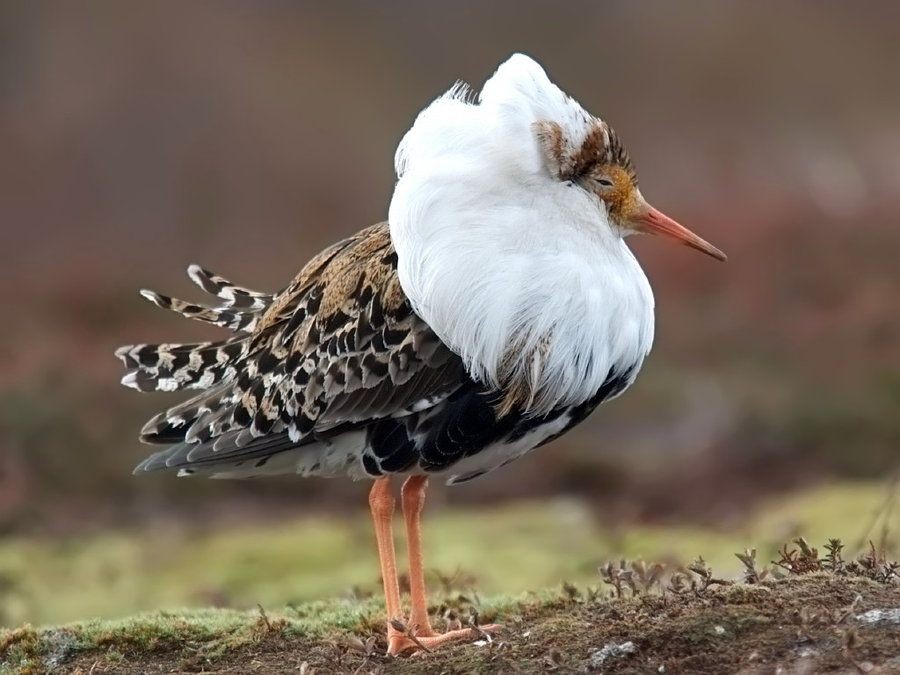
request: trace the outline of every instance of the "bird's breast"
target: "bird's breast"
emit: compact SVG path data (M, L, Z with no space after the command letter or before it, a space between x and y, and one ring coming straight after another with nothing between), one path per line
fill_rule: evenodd
M653 337L653 296L644 273L618 233L605 220L605 213L563 209L566 204L520 193L502 208L473 209L469 192L478 187L434 180L425 191L400 182L391 205L391 237L398 255L398 278L415 311L445 344L460 357L472 379L509 396L508 409L516 405L537 416L563 406L575 406L589 400L602 387L610 372L638 366L650 349Z

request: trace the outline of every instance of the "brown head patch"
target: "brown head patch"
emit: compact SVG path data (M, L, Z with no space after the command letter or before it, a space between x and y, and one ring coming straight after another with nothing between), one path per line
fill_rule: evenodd
M596 118L580 145L576 146L558 123L551 121L543 121L535 123L534 128L537 139L544 154L546 163L550 172L561 180L577 180L595 170L599 166L614 166L624 170L633 185L637 186L637 176L627 151L615 131L606 123Z
M575 157L574 167L575 171L575 178L581 177L602 166L607 166L619 168L627 175L633 184L637 185L637 176L630 158L622 142L614 130L607 123L597 120L585 138Z

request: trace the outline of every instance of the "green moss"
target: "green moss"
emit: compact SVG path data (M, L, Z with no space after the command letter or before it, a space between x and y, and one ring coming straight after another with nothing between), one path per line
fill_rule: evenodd
M87 616L112 617L163 607L220 605L243 608L284 606L330 597L380 595L375 549L368 514L346 519L319 517L273 524L223 528L202 534L165 528L64 539L6 538L0 548L0 624L61 623ZM875 482L824 487L764 504L744 522L727 531L688 527L630 525L619 529L576 502L520 503L492 509L467 510L433 509L426 514L427 568L444 572L443 583L435 572L428 581L434 592L464 591L474 583L483 595L518 594L524 589L558 586L560 580L597 584L597 564L622 557L687 562L700 550L720 575L735 576L740 570L733 553L749 545L758 547L761 564L774 558L777 544L799 533L816 542L837 535L850 544L857 541L875 509L884 499L884 486ZM403 558L402 537L398 537L399 555Z
M276 612L211 609L150 612L119 620L93 620L36 630L29 626L0 631L0 672L32 673L93 667L127 673L214 670L235 671L300 668L303 662L326 672L353 672L390 663L407 672L502 672L515 668L529 672L549 668L581 671L595 667L598 650L605 648L604 657L638 659L629 665L640 669L700 672L740 669L749 659L760 658L790 670L799 663L796 647L799 632L816 645L817 669L830 670L864 659L878 663L892 657L900 646L900 634L856 619L857 612L894 607L897 601L898 565L880 557L845 558L838 552L834 558L812 560L815 571L753 585L708 583L719 575L696 563L688 573L669 568L665 583L614 599L594 588L567 584L514 598L501 595L476 604L481 620L505 624L495 643L458 645L418 659L394 661L384 656L384 614L379 600L338 599L298 604ZM430 611L438 615L440 606L472 608L473 599L456 594L445 595ZM690 584L674 584L676 576L690 574ZM847 648L849 631L862 636ZM632 643L626 651L614 649L625 642ZM798 551L807 551L805 542L797 542ZM640 567L623 566L637 575Z

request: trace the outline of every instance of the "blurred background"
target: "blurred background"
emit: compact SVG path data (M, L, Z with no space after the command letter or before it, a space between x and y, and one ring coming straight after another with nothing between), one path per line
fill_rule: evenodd
M458 78L478 87L512 51L536 56L560 86L614 125L631 150L647 198L729 253L726 266L659 240L632 241L658 296L657 345L633 389L552 446L468 486L435 489L427 515L428 564L449 585L502 593L594 578L597 563L624 555L684 562L701 553L726 572L740 565L731 554L750 545L766 553L791 536L840 537L855 547L872 538L895 547L900 509L894 507L900 450L900 216L900 87L896 86L900 5L889 2L568 2L238 2L5 2L0 5L0 411L0 624L59 622L168 606L282 604L343 593L363 595L379 587L363 484L320 480L274 480L237 483L130 476L147 450L135 438L143 421L174 399L122 389L113 350L122 343L211 339L217 331L160 311L136 295L142 286L197 299L183 269L194 261L258 290L279 289L319 248L385 217L392 189L394 147L419 110Z

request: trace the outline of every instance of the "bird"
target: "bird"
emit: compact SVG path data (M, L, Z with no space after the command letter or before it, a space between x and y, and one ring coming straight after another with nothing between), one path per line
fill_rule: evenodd
M284 474L370 479L369 499L385 595L387 654L399 656L493 633L495 625L436 632L429 616L423 567L421 517L430 478L452 485L474 480L551 442L584 420L600 404L618 396L633 383L654 341L654 296L644 272L624 240L635 233L662 235L724 261L723 252L652 206L643 198L631 158L613 128L561 90L529 55L514 54L497 67L478 93L460 81L424 108L399 143L394 160L397 178L386 219L330 246L311 259L288 285L275 293L252 291L194 264L188 267L189 278L218 301L203 306L143 289L142 295L157 306L231 331L224 339L199 343L133 344L115 352L127 369L121 383L140 391L192 391L194 395L151 418L140 432L140 441L162 447L138 464L135 474L169 470L179 475L237 479ZM410 614L403 613L392 528L396 499L391 480L398 480L409 562Z

